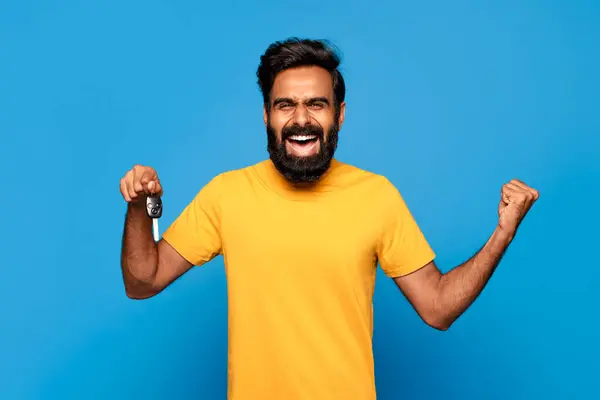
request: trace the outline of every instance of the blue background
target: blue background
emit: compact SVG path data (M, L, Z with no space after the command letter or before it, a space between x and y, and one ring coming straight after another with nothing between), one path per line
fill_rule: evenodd
M125 297L118 260L125 206L118 189L119 178L136 162L157 168L165 188L162 231L170 224L201 186L217 173L255 163L267 156L260 96L254 78L260 55L272 41L295 35L331 39L340 47L348 90L347 121L341 133L338 159L388 176L399 188L438 255L438 265L445 271L467 259L485 242L494 227L501 185L514 176L539 189L541 196L482 296L448 332L437 332L422 323L390 280L379 274L375 299L375 354L379 399L600 399L598 320L598 198L600 194L599 79L600 8L592 1L401 2L340 2L142 1L3 1L0 7L0 161L2 197L2 276L0 280L0 397L4 399L152 399L183 398L224 399L226 392L226 283L221 259L192 271L159 296L147 301L132 301Z

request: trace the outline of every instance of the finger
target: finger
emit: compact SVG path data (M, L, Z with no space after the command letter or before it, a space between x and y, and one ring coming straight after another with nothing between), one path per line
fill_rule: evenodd
M122 195L126 202L131 202L131 199L129 195L125 178L122 178L120 182L120 190Z
M502 200L505 204L509 204L509 197L507 192L503 191L501 194L501 198Z
M159 180L151 180L147 185L147 187L149 194L155 195L153 194L158 194L160 189L160 185L158 181Z
M158 180L153 180L149 182L147 186L149 194L155 195L162 196L163 192L162 187L159 180L157 179Z
M156 175L153 170L152 170L148 168L144 168L146 169L140 171L139 174L139 181L145 186L151 181L156 179Z
M143 190L146 194L153 194L156 192L150 186L151 183L153 188L154 187L158 178L155 171L151 168L145 168L142 173L139 180L142 186Z
M521 189L517 186L510 183L508 183L503 186L502 192L503 194L503 199L507 204L511 203L516 204L522 204L527 203L526 192Z
M524 190L529 190L529 188L526 184L521 181L516 179L512 179L509 183Z
M528 191L532 196L533 201L537 200L539 197L539 192L523 182L519 180L515 179L514 178L511 182L523 190Z
M534 197L532 193L529 189L524 189L520 186L514 183L507 184L510 191L510 198L516 203L526 205L524 206L529 207L532 202Z
M509 184L506 184L502 186L501 191L502 195L511 196L515 193L516 189L515 187Z
M516 192L523 192L527 191L525 190L519 185L511 181L506 184L506 187L510 189L511 191Z
M159 180L157 179L153 181L152 182L152 192L150 192L154 195L162 196L163 192L162 186Z
M141 176L137 181L139 182L139 187L136 189L138 189L140 193L145 193L146 195L151 194L151 189L150 191L149 185L152 181L147 177L149 176L148 172L144 172Z
M132 201L138 198L138 192L135 190L134 185L134 174L133 169L126 174L126 181L127 191L129 195L129 196Z
M531 191L529 187L522 183L517 181L517 182L513 180L507 184L508 187L515 192L521 194L532 195Z
M519 188L519 189L528 193L532 196L530 197L533 198L535 197L535 192L537 192L526 184L519 180L514 179L510 182L514 185Z
M140 169L142 168L135 166L132 171L133 175L132 186L136 194L142 193L144 190L144 188L142 184L141 179L143 176L143 169Z

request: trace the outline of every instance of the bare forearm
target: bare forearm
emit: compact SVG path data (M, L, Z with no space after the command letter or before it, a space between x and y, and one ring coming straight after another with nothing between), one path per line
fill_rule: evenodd
M483 290L502 258L514 235L505 232L500 229L496 229L484 247L469 260L441 276L435 306L443 326L450 326L475 300Z
M142 296L149 292L158 270L158 256L157 247L152 235L152 221L146 214L145 209L138 207L129 205L127 211L124 229L122 247L121 262L125 286L128 294L134 297Z

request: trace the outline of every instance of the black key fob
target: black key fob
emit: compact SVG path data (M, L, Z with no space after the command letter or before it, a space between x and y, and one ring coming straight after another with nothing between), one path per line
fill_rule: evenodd
M147 213L150 218L160 218L162 215L162 202L160 196L148 196L146 200L146 209Z

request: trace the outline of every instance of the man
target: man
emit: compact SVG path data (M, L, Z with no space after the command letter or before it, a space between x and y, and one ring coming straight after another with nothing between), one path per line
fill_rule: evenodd
M444 331L470 306L486 284L517 231L518 226L538 196L538 192L516 179L502 186L498 224L488 241L475 256L443 275L434 264L434 254L398 191L386 178L344 163L333 158L345 113L345 83L338 69L339 57L321 41L292 39L272 44L262 56L257 75L264 102L264 119L268 140L269 159L244 168L220 174L203 187L156 244L152 237L151 222L144 209L147 194L162 194L162 186L154 168L137 165L121 179L121 192L128 204L122 250L122 269L127 296L138 300L154 296L195 265L200 267L218 255L224 256L229 296L229 369L228 398L235 400L258 399L288 399L368 400L376 398L372 349L372 299L377 264L396 283L425 323Z

